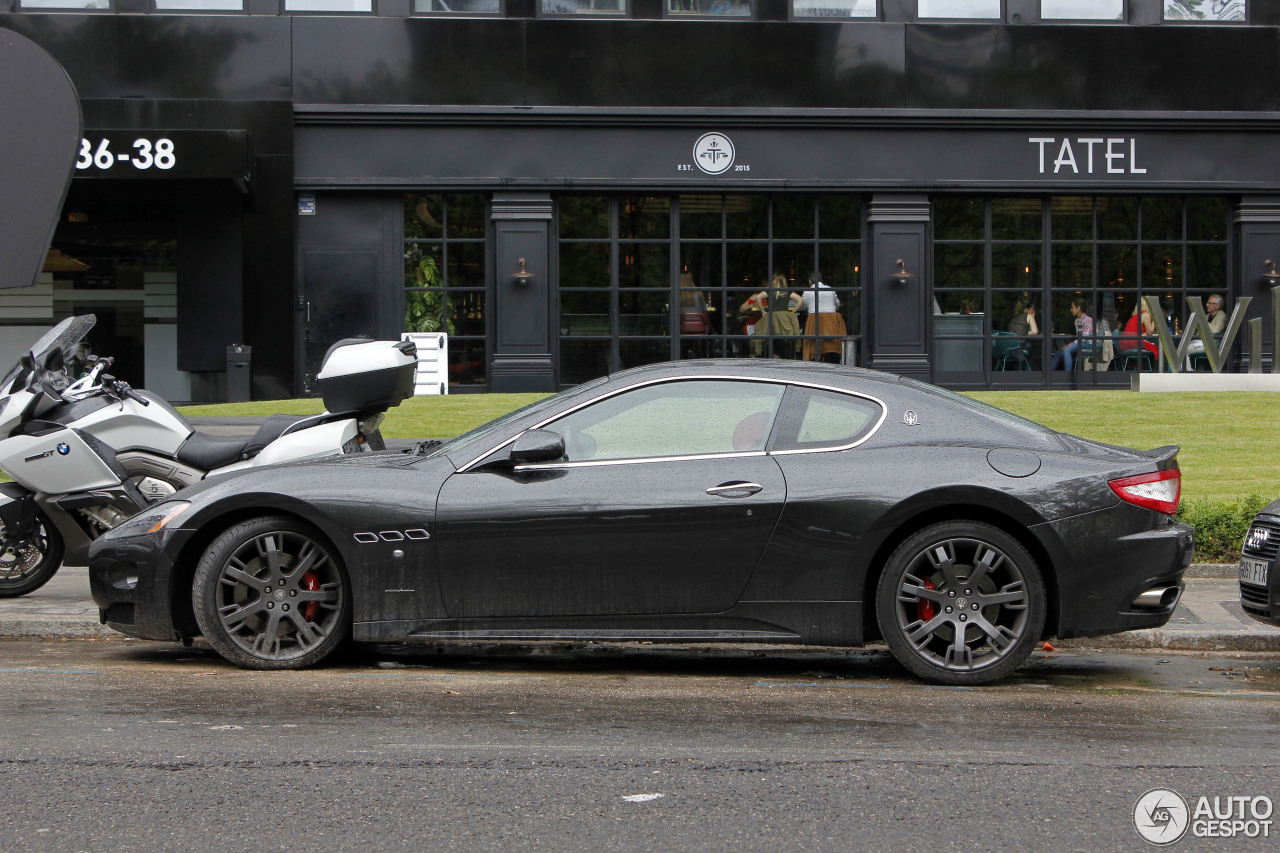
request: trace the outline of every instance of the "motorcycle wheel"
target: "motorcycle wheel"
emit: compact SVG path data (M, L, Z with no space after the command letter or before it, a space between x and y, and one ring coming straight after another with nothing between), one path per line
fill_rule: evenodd
M14 597L27 594L45 585L54 575L61 565L64 552L64 544L58 532L42 514L37 517L30 536L17 543L13 543L0 553L0 598ZM4 529L0 523L0 537L3 537Z

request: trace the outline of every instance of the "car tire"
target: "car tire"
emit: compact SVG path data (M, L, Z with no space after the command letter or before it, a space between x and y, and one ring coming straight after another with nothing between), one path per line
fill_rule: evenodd
M23 541L12 545L0 554L0 598L23 596L42 587L54 576L61 565L64 554L64 543L56 528L42 515L37 515L31 535ZM0 523L0 539L4 534L4 526Z
M253 669L301 669L320 662L338 647L350 630L350 595L347 575L334 550L312 526L286 516L264 516L236 524L219 535L204 552L195 572L192 597L195 618L205 638L224 658L241 667Z
M991 525L972 521L955 521L931 525L906 538L892 553L879 580L876 596L876 611L881 634L896 659L913 674L925 680L948 685L975 685L993 682L1008 676L1026 661L1042 633L1046 616L1046 595L1041 575L1030 554L1013 536Z

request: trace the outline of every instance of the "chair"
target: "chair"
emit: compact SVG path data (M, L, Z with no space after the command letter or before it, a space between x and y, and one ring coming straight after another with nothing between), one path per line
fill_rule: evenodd
M1122 356L1121 371L1129 371L1133 362L1138 360L1138 371L1150 371L1154 369L1154 364L1151 353L1143 347L1140 346L1136 349L1124 350Z
M1007 369L1007 364L1011 359L1016 364L1014 369L1031 370L1023 342L1011 333L997 330L993 330L992 351L992 361L995 368L1003 371Z
M1073 366L1075 370L1083 370L1086 359L1090 362L1092 369L1096 371L1104 371L1109 370L1115 357L1115 337L1111 333L1110 327L1106 320L1101 320L1096 328L1096 335L1080 339L1080 346Z

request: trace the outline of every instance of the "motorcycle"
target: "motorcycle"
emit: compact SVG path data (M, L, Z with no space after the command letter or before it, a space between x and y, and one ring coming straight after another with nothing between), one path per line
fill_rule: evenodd
M40 338L0 382L0 467L14 482L0 483L0 598L29 594L49 581L61 565L85 566L90 542L140 510L201 479L246 468L327 456L384 450L380 428L387 410L412 395L417 359L412 341L339 340L327 353L316 379L327 411L315 416L272 415L252 436L217 436L200 433L164 399L107 374L111 358L96 359L83 377L70 377L66 361L97 320L92 314L68 318Z

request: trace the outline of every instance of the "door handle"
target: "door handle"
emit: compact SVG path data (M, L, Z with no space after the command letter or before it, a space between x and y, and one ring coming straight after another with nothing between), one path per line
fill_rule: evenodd
M759 484L751 482L740 481L723 484L705 489L708 495L730 498L740 498L761 492L764 487Z

